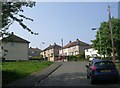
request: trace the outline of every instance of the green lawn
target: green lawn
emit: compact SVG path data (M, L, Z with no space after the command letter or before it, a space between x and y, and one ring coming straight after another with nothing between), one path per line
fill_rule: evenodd
M42 69L47 67L51 65L53 62L47 61L23 61L21 62L6 62L2 63L2 82L3 86L10 83L11 82L15 81L16 80L27 76L34 72L39 71L37 70L42 70Z

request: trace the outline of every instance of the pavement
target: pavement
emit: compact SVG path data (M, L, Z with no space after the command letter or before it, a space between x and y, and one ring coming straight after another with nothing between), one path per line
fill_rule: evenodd
M28 86L32 86L30 87L34 86L33 87L40 82L41 82L41 80L45 79L47 77L62 65L62 63L60 62L54 62L54 64L53 64L47 68L41 71L36 72L32 74L31 75L24 78L18 80L14 82L9 84L9 85L4 86L3 88L6 87L15 87L16 88L17 86L21 87L19 86L25 86L23 87Z

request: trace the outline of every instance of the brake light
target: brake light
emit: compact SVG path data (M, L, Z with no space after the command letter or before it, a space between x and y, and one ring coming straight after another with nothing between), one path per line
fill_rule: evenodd
M91 69L94 71L96 71L96 66L92 66Z

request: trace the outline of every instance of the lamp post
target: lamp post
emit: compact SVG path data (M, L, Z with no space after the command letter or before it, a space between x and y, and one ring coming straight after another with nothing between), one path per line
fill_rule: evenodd
M64 63L63 52L63 39L61 39L62 49L62 57Z
M101 54L102 56L101 51L101 36L100 31L98 31L99 35L99 39L100 49L100 56L102 60L102 58ZM97 30L97 28L92 28L92 30ZM99 29L98 28L98 30L99 30Z

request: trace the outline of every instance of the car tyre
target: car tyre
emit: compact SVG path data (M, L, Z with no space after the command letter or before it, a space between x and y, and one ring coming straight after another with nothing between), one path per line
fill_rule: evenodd
M93 84L96 82L94 80L91 76L90 78L90 83Z
M115 79L114 83L119 83L119 79Z
M87 79L91 79L90 78L87 74Z

